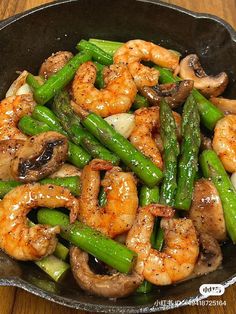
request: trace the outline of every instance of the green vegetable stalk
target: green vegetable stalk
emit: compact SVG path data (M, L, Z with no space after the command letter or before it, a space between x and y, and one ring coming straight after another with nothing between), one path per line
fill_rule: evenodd
M178 209L188 210L191 204L194 182L196 175L198 167L198 154L201 141L200 134L200 119L198 111L194 97L190 95L187 100L184 106L182 118L182 133L181 154L178 169L178 178L176 195L175 200L175 207Z
M118 49L123 45L123 43L99 39L90 38L89 41L91 43L95 45L104 51L112 56L113 56Z
M58 129L54 127L53 128L47 124L36 120L34 119L30 116L25 116L20 119L18 126L22 132L28 135L36 135L45 132L52 131L56 131L65 135L64 130L63 133ZM68 161L72 163L74 165L80 168L82 168L87 164L88 164L91 158L90 156L84 149L77 145L69 141L68 157Z
M76 196L79 196L81 191L80 190L80 178L77 176L69 176L71 177L59 178L46 178L39 181L39 183L44 184L51 184L61 186L66 188L70 190L70 192ZM0 198L2 198L9 192L16 187L22 184L21 182L15 181L0 181Z
M65 66L56 73L49 78L46 82L34 91L34 96L38 104L44 105L46 103L55 96L55 94L66 86L73 78L79 66L83 63L87 61L91 60L91 55L88 53L78 53L71 59L69 61Z
M77 145L81 146L95 158L106 160L110 162L116 166L119 162L119 158L102 145L96 138L80 125L80 118L76 115L70 105L70 98L68 92L64 91L59 92L54 99L53 106L53 110L57 116L60 120L62 126L69 136L72 141Z
M177 186L177 160L179 153L179 145L176 134L177 130L175 121L173 115L172 111L169 106L167 102L163 99L160 105L160 115L161 127L160 131L164 149L164 157L163 155L164 163L164 169L163 173L164 177L161 187L160 203L168 205L173 207L175 200L175 194Z
M162 171L155 165L154 165L150 159L146 157L139 151L125 138L120 134L102 118L94 113L88 114L83 112L81 115L82 120L81 121L85 128L91 133L105 146L110 150L120 157L124 164L130 168L147 186L152 187L159 183L162 178Z
M212 131L218 120L222 118L224 116L222 112L208 100L196 89L193 89L192 94L194 96L199 112L202 124L207 128ZM173 83L181 80L178 76L174 77L171 71L167 69L159 67L160 66L155 66L155 68L159 70L160 74L160 83Z
M53 255L50 255L38 261L35 261L35 264L39 267L50 276L53 280L57 282L61 280L65 275L69 269L70 267L70 265L62 260Z
M97 46L90 42L82 39L77 45L76 47L78 50L86 53L87 52L91 55L93 60L98 62L104 65L109 65L113 64L113 57Z
M140 206L145 206L151 204L158 203L159 199L159 188L157 187L150 188L146 186L142 186L140 190L139 198ZM151 240L152 247L158 250L161 250L162 245L164 241L163 233L161 228L159 228L159 223L158 219L156 219L151 237L150 242ZM147 293L151 291L152 289L152 284L145 280L143 282L137 290L137 292L142 293Z
M232 183L228 175L225 170L223 165L217 155L213 150L205 150L201 155L199 160L203 174L206 178L210 178L213 182L219 194L222 204L223 208L226 227L230 237L235 244L236 242L236 192Z
M54 226L58 225L61 227L61 231L60 235L66 240L74 245L79 247L83 250L94 256L105 263L123 273L129 273L132 269L136 258L136 254L123 245L105 236L99 232L93 229L78 221L77 220L74 224L70 224L68 216L56 210L52 209L40 209L37 216L38 218L38 222L44 224L48 224Z

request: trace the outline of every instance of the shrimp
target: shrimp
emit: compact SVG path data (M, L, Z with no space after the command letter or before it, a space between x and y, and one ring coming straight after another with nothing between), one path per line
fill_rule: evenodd
M45 206L50 208L63 207L70 209L70 218L71 222L76 220L78 208L78 200L65 188L47 184L43 185L37 184L29 184L18 186L7 194L0 203L0 248L6 252L9 255L18 260L38 260L52 253L55 249L57 242L55 235L60 232L59 226L52 227L41 225L36 225L32 227L28 226L26 216L32 208L41 207Z
M128 69L125 65L117 64L105 68L103 74L104 74L105 88L100 90L96 89L94 85L96 78L96 66L91 62L86 62L79 67L72 84L72 92L75 103L85 109L94 112L103 117L119 113L127 112L134 101L137 91L136 86Z
M17 127L17 124L21 117L26 115L31 114L36 104L32 97L33 96L29 94L20 95L8 97L1 101L0 106L0 140L16 139L19 140L26 140L27 136L22 133Z
M150 68L141 64L141 61L151 61L154 63L163 67L169 68L175 71L178 67L179 63L179 56L175 53L162 47L146 41L137 39L129 41L120 47L116 52L114 56L114 63L122 63L127 65L130 72L133 77L137 87L140 88L144 86L153 86L157 85L159 76L159 71L154 68Z
M159 216L170 217L173 215L173 210L167 209L163 206L155 211L150 210L150 205L141 208L140 207L135 221L127 236L126 245L138 254L137 262L135 270L147 280L156 285L169 285L185 278L190 275L194 268L199 252L199 246L196 232L192 222L190 219L185 219L163 218L161 222L161 227L164 231L165 246L162 252L156 250L151 247L150 239L155 219L154 214ZM161 206L157 204L151 206L159 206Z
M111 237L114 237L129 230L134 222L138 205L138 200L136 184L134 177L131 173L121 171L121 169L117 167L112 167L112 165L104 161L94 160L83 169L81 178L82 186L80 201L80 209L78 214L81 221ZM106 193L106 204L104 207L100 207L98 203L98 196L100 188L100 177L99 170L108 170L106 173L104 178L101 183Z
M223 164L223 165L226 170L227 171L232 173L236 171L236 115L228 115L218 121L215 127L213 140L212 145L214 150L217 154Z
M141 108L135 111L135 126L133 131L130 137L130 142L146 156L150 158L153 162L158 167L162 169L163 167L163 163L160 151L157 144L155 139L153 133L157 132L160 127L159 108L157 107L151 107L147 108ZM181 122L181 118L179 114L173 112L174 117L176 122L176 124L180 126Z

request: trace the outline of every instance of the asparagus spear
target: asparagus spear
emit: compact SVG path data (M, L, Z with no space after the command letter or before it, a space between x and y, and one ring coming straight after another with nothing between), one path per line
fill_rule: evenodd
M230 237L235 244L236 242L236 192L233 185L232 185L231 181L222 164L216 153L212 150L205 150L201 155L199 160L200 162L201 168L205 177L211 179L215 185L220 197L222 203L226 225L226 227Z
M113 56L116 51L123 45L123 43L99 39L90 38L89 41L91 43L95 45L107 53Z
M179 153L179 145L176 134L176 124L171 110L167 102L163 99L160 105L160 115L161 127L160 131L163 144L164 148L164 169L163 174L164 178L161 187L160 203L172 206L174 205L176 188L177 188L177 184L176 180L177 174L177 160Z
M159 189L158 187L150 188L146 186L142 186L140 190L139 198L140 206L143 206L155 203L158 203L159 199ZM162 229L158 228L159 227L159 223L158 219L156 219L151 237L150 242L151 240L152 247L160 251L164 240L163 236L162 235L162 240L161 242ZM147 293L151 291L152 289L152 284L145 280L143 282L137 290L137 292L142 293Z
M34 119L43 123L46 123L51 129L56 131L65 135L67 135L67 134L63 129L61 125L59 120L52 110L44 106L38 105L34 107L34 109L31 116Z
M35 77L30 73L27 76L26 81L29 86L30 86L33 91L34 91L40 87L41 85Z
M162 171L155 165L154 165L150 159L146 157L140 152L125 138L120 134L111 126L103 119L95 113L88 113L84 111L81 111L81 121L85 128L91 133L102 143L109 149L115 153L124 163L126 165L148 186L152 187L156 185L162 178Z
M147 98L144 97L138 94L137 93L134 101L134 102L132 106L132 109L136 110L140 108L146 107L150 106L149 105Z
M95 158L106 160L116 165L119 163L119 158L102 145L96 138L80 125L80 118L76 115L75 115L73 110L70 105L70 100L68 92L64 91L58 93L54 99L53 105L53 109L55 113L60 120L61 124L66 132L67 132L70 138L76 145L80 145L87 151Z
M70 190L70 192L76 196L80 196L80 178L77 176L69 176L71 177L59 178L46 178L39 181L39 183L44 184L51 184L61 186L66 188ZM21 182L15 181L0 181L0 198L2 198L9 192L16 187L22 184Z
M69 252L68 248L66 248L62 243L58 242L55 250L53 255L48 256L40 260L34 262L39 267L51 277L56 282L62 279L65 275L70 267L65 261L68 256ZM35 225L32 221L28 221L29 226L31 227Z
M65 275L70 267L70 265L62 260L53 255L51 255L46 257L41 260L37 261L35 261L35 264L39 267L45 272L54 280L57 282L61 280Z
M113 62L113 57L109 54L108 54L100 48L92 43L82 39L77 45L76 48L80 51L87 52L92 56L93 60L94 60L104 65L111 65Z
M210 130L213 130L215 125L219 119L223 118L223 113L215 106L200 93L197 89L193 89L192 94L194 96L199 112L202 124L207 128ZM171 71L167 69L162 68L158 66L154 67L159 70L160 74L160 78L159 79L161 83L171 83L176 82L181 80L182 79L176 76L174 77Z
M57 178L46 178L39 181L42 184L47 184L58 185L66 188L69 189L72 194L76 196L79 196L81 191L80 181L80 177L78 176L69 176L71 177Z
M49 126L45 123L43 123L34 119L30 116L25 116L20 119L18 126L21 130L24 133L28 135L36 135L40 133L51 131L56 131L60 133L62 133L57 128L53 128ZM91 158L90 156L84 149L77 145L69 141L68 157L68 161L80 168L82 168L89 162Z
M39 223L52 225L53 226L59 225L61 227L61 231L60 235L65 239L71 243L77 246L119 271L125 273L129 273L132 269L134 261L135 263L136 254L123 245L105 236L99 232L93 229L78 221L77 220L74 224L70 224L68 216L56 210L52 209L40 209L37 216Z
M39 104L43 105L53 98L57 92L66 86L73 78L79 66L83 63L90 60L91 58L90 54L86 53L78 53L71 59L69 61L65 66L56 73L49 78L46 82L34 91L34 96L36 100Z
M182 134L181 155L179 164L178 169L178 181L175 202L175 207L179 209L188 210L191 204L193 190L194 180L197 172L198 154L201 141L200 136L200 120L196 104L194 97L190 95L187 100L184 106L182 118Z

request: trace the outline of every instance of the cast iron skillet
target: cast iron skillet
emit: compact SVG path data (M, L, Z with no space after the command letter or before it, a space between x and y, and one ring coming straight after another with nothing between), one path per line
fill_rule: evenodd
M204 14L197 14L172 5L168 5L157 1L111 0L65 0L39 7L4 21L0 22L0 99L4 97L6 91L10 84L16 77L16 71L27 70L36 73L41 62L52 53L61 50L69 50L74 51L75 44L82 38L87 38L91 37L122 41L139 38L158 43L165 47L177 50L184 54L193 52L198 54L204 67L211 73L215 74L221 71L226 71L230 77L230 84L225 93L227 97L236 98L236 89L234 77L236 70L236 42L236 33L228 24L216 17ZM116 300L110 300L87 295L76 286L72 278L68 276L62 283L55 286L50 285L49 279L32 263L15 262L0 251L0 285L16 286L47 299L67 306L83 310L116 313L149 313L186 305L192 302L197 302L205 297L199 294L199 286L204 283L222 283L226 288L236 282L236 248L228 242L223 248L224 258L222 268L208 275L173 286L164 287L155 290L147 295L134 295L127 298ZM161 300L171 300L165 303Z

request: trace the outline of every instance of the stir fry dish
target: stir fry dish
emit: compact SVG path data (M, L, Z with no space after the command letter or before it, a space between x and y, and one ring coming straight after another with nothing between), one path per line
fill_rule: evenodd
M74 55L68 51L55 52L41 64L38 75L24 70L12 84L0 104L0 248L12 258L22 261L32 261L56 282L61 281L70 270L80 288L88 293L109 298L119 298L135 293L147 293L156 286L170 285L212 272L221 266L223 258L221 248L225 241L236 241L236 101L220 97L229 82L226 72L213 76L206 74L197 55L191 54L183 57L177 52L146 41L137 39L122 43L98 39L80 40L76 47L79 52Z

